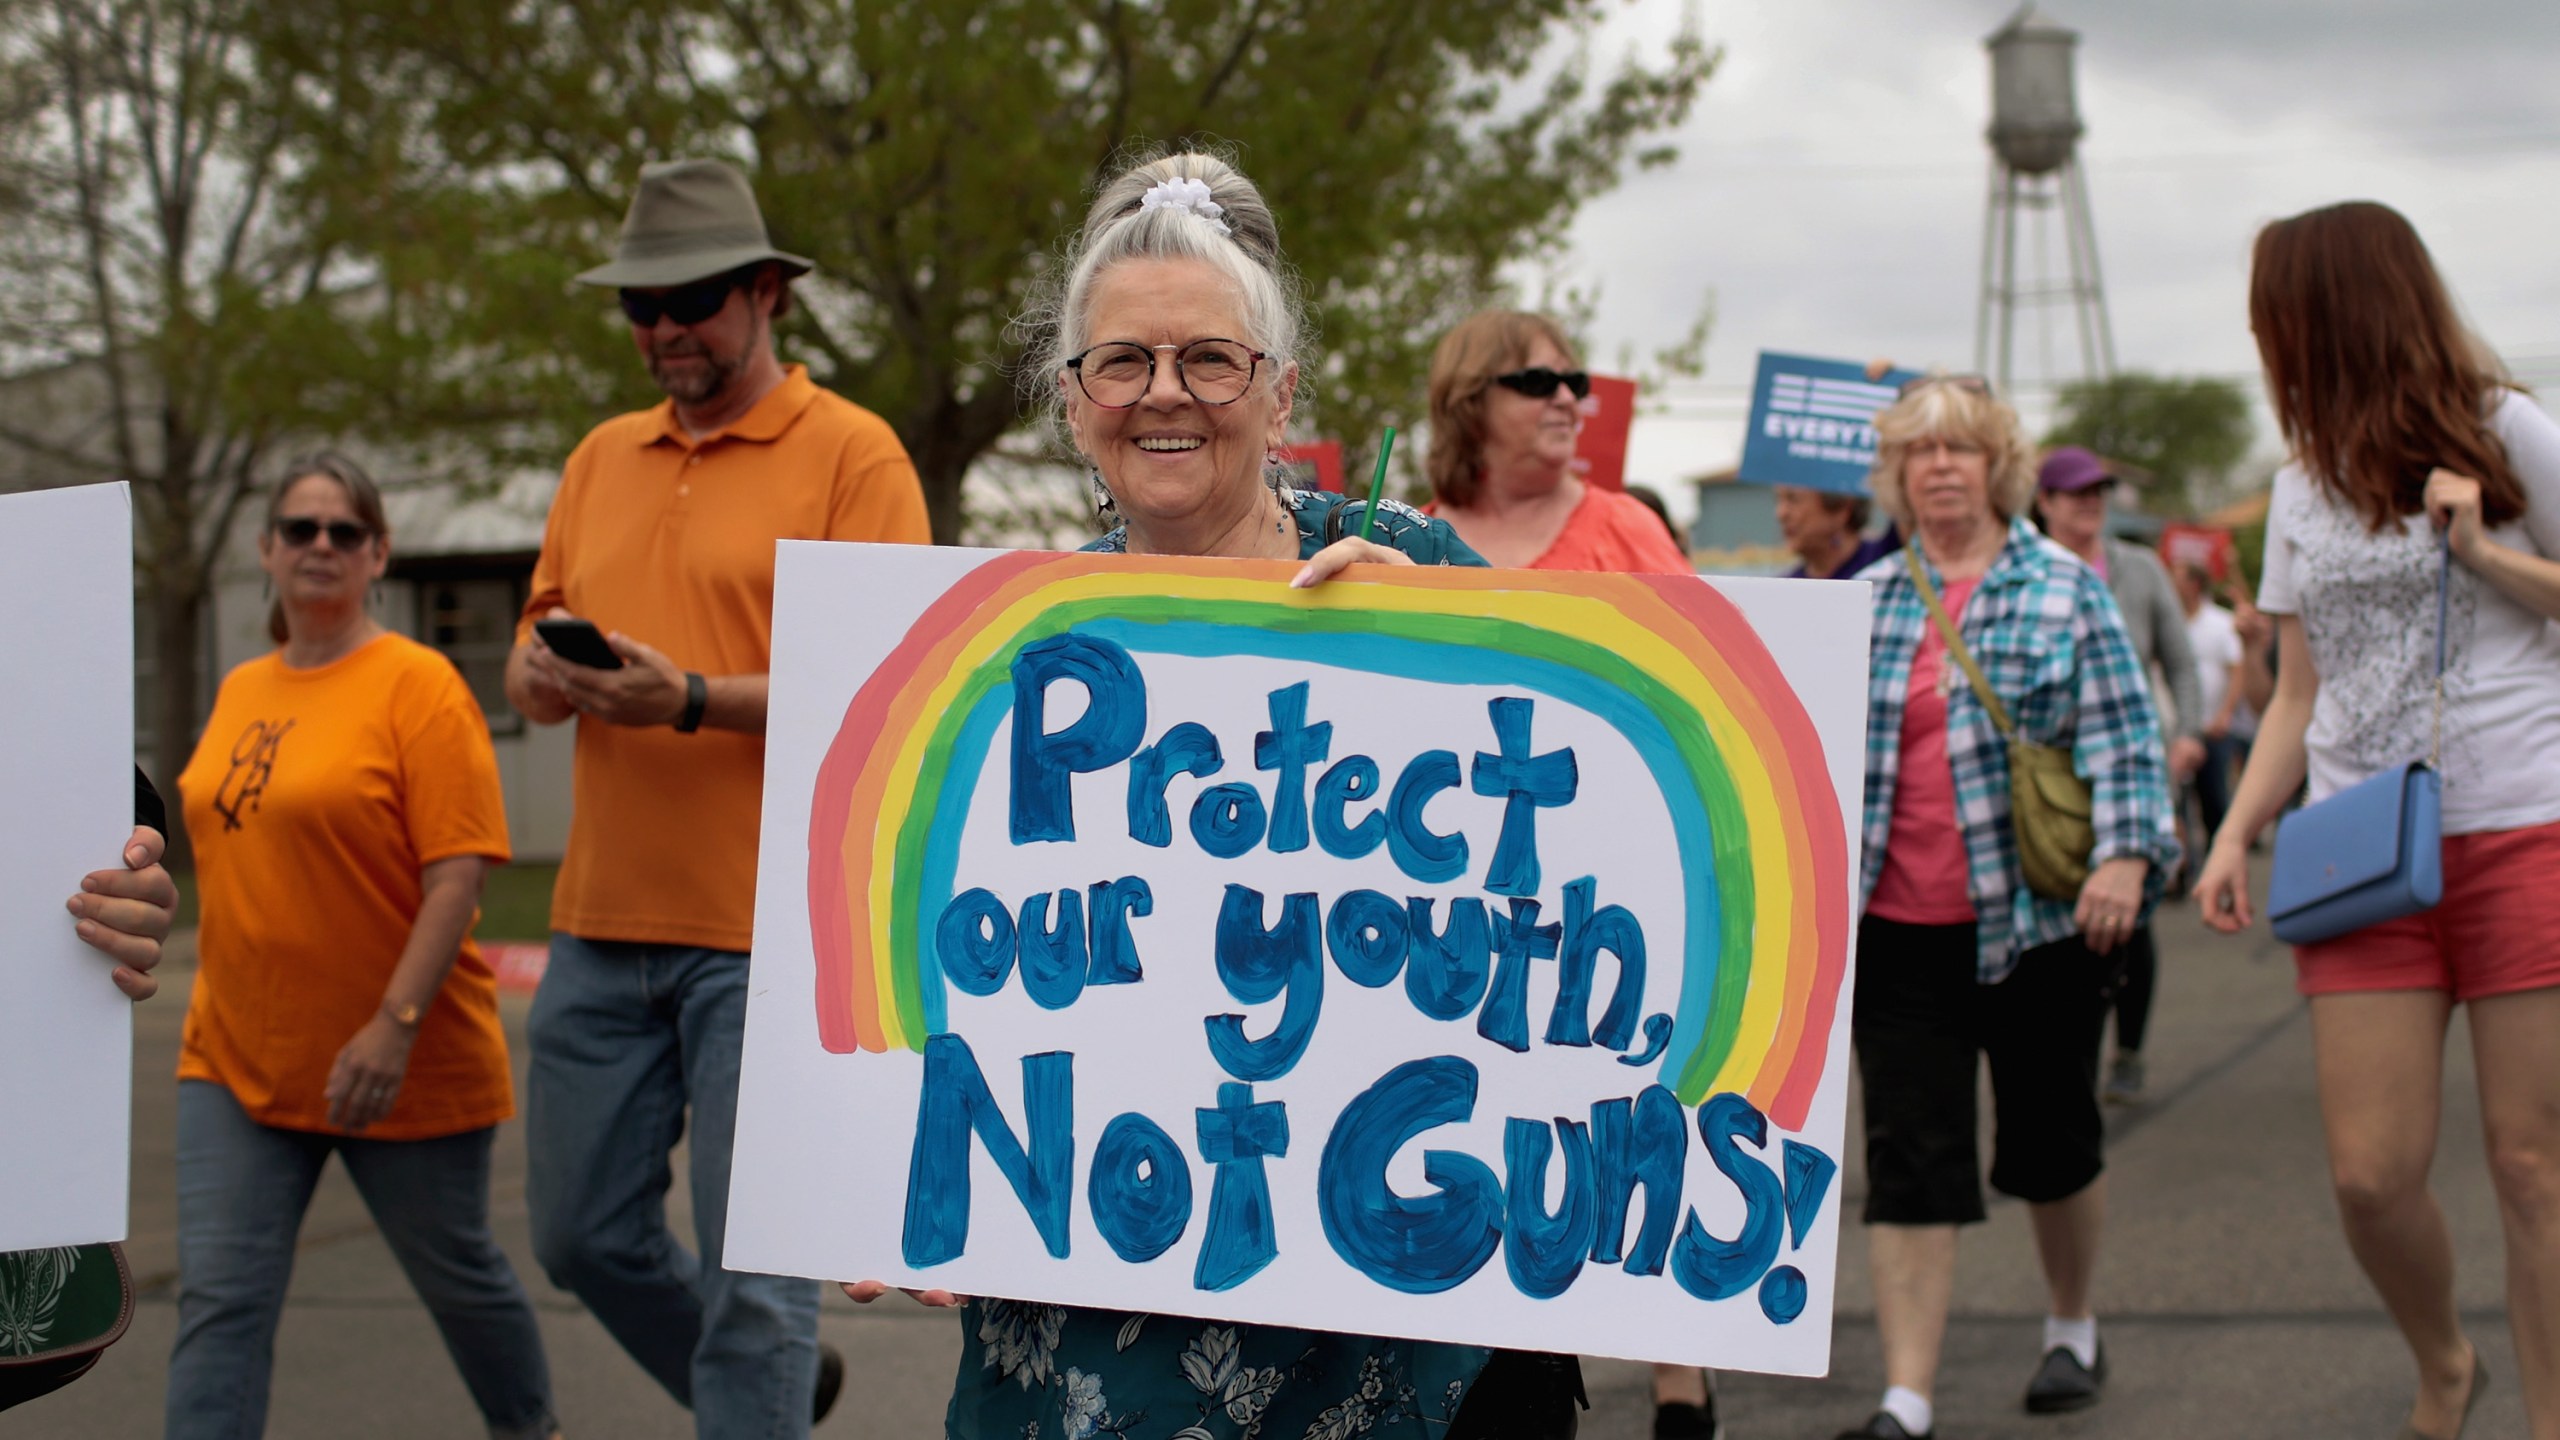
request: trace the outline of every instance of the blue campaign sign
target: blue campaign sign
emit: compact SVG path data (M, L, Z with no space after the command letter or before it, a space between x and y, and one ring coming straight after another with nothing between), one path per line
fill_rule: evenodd
M1849 494L1865 494L1878 443L1872 417L1895 399L1900 386L1920 373L1896 368L1871 381L1862 363L1763 351L1759 356L1748 429L1737 478L1746 483L1795 486Z

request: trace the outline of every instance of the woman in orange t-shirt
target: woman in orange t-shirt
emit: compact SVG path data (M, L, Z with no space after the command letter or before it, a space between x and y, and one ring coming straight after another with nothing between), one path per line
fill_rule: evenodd
M178 1065L179 1320L166 1403L169 1437L255 1435L263 1429L275 1334L302 1215L329 1154L338 1154L441 1333L495 1438L554 1435L546 1355L527 1296L487 1226L491 1141L514 1105L492 974L469 939L487 866L508 859L503 802L484 715L445 657L370 620L365 599L388 561L388 528L377 488L351 461L325 454L298 465L272 498L257 549L276 596L269 627L280 648L227 675L197 751L178 781L199 867L199 963Z
M1571 469L1589 383L1560 327L1544 316L1508 311L1484 311L1454 326L1436 348L1428 381L1431 439L1426 465L1435 498L1429 508L1492 565L1543 569L1688 574L1695 570L1654 512L1625 493L1587 484Z

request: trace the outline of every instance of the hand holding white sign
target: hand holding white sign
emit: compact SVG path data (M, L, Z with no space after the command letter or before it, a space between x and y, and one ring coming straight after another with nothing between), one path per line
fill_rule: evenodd
M765 849L727 1254L735 1267L850 1276L856 1300L900 1288L933 1305L972 1291L1130 1311L1811 1372L1827 1363L1854 835L1846 807L1862 752L1864 593L1787 586L1409 567L1299 591L1285 565L786 545L780 559Z

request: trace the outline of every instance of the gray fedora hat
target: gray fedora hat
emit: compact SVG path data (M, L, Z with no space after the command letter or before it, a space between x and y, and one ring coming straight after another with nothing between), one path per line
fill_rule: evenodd
M683 285L761 261L776 261L793 277L814 269L813 261L773 248L748 181L735 167L715 159L690 159L644 164L638 190L627 213L612 262L576 276L580 283L608 287L656 288Z

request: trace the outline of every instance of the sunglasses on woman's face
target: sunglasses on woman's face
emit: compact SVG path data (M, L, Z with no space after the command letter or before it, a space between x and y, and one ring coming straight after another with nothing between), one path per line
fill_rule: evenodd
M1542 400L1553 396L1559 386L1569 389L1577 400L1588 398L1592 383L1588 373L1580 370L1560 372L1546 367L1532 367L1492 377L1493 382L1530 398Z
M352 520L324 520L314 517L278 517L273 526L274 533L289 547L300 548L312 545L325 532L332 546L339 551L353 551L371 540L373 532L367 526Z
M621 307L631 324L643 328L654 327L663 316L687 327L711 319L725 307L730 293L742 283L742 277L734 272L664 290L621 289L618 293Z

